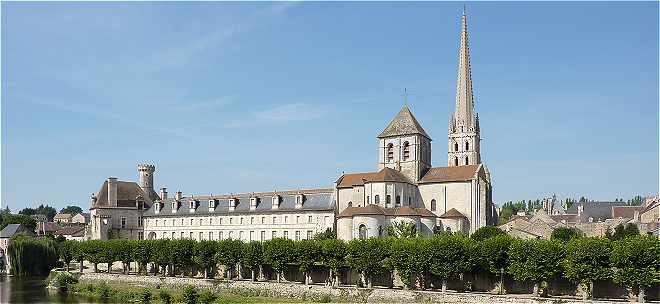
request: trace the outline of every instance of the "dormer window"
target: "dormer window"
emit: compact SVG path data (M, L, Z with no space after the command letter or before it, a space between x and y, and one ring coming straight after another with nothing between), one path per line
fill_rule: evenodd
M217 204L217 200L213 199L210 199L208 202L208 206L209 210L214 211L215 207L216 209Z
M236 207L238 202L236 198L230 198L229 201L229 211L234 211Z
M295 208L297 209L302 208L304 201L304 195L302 194L297 194L295 198Z
M154 204L154 213L156 214L160 213L160 212L162 208L161 203L160 201L156 201Z
M256 210L257 204L258 206L259 199L256 197L251 197L250 200L250 210Z
M196 200L191 200L190 202L189 200L190 212L194 212L195 211L197 207L199 202Z
M178 209L178 206L179 202L177 201L173 201L171 204L171 211L172 213L176 213Z
M281 199L279 195L276 195L272 196L272 209L278 209Z

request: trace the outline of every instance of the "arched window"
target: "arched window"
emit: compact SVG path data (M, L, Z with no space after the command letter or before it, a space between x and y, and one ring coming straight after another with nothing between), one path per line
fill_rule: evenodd
M436 211L436 201L437 200L433 199L431 201L431 211Z
M395 199L395 203L397 207L401 205L401 198L398 194Z
M349 201L347 205L348 207L352 207L352 201Z
M454 165L457 166L458 166L458 159L456 156L454 160Z
M367 235L367 229L365 225L363 224L362 223L359 227L359 239L366 239Z
M410 146L408 142L406 140L403 145L403 158L404 160L408 160L410 156Z
M454 151L458 151L459 148L458 143L454 143Z
M386 206L389 206L391 203L391 195L386 195Z
M468 155L467 157L466 155L465 160L465 165L469 165Z
M379 204L380 200L379 199L379 195L375 195L374 199L374 203L377 204Z
M469 142L466 141L465 144L465 150L468 151L469 151Z
M394 160L394 153L393 144L391 143L387 145L387 162L393 162Z

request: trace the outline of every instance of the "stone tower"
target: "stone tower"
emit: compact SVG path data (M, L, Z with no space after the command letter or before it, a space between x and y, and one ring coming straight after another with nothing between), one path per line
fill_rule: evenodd
M462 23L459 56L459 62L455 106L455 110L449 121L448 140L448 166L457 166L479 164L481 163L480 150L480 134L478 114L474 111L474 100L472 86L467 25L467 17L464 11L462 18Z
M406 104L399 112L378 137L379 141L379 162L378 169L380 170L386 167L400 171L414 183L418 182L431 166L431 139L418 122Z
M155 169L155 165L143 164L138 164L139 180L139 186L150 198L153 202L159 198L154 189L154 184L153 180Z

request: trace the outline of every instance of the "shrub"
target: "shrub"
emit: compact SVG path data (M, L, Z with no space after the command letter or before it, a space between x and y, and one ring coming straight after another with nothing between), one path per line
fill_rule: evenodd
M476 241L479 241L490 238L496 236L503 235L507 234L506 233L497 227L493 226L485 226L476 230L470 237Z
M63 292L64 292L68 291L72 284L76 284L77 283L77 279L67 272L58 272L54 278L53 279L51 284L59 290Z
M161 289L160 291L159 289L158 297L161 301L164 304L170 304L172 301L171 295L166 291Z
M213 293L208 291L205 291L200 294L198 299L197 302L201 304L210 304L214 302L217 297Z
M140 294L140 301L143 303L149 303L152 299L153 301L153 296L151 290L147 288L143 288Z
M111 294L111 289L106 283L102 283L100 284L94 288L94 291L99 297L104 298L109 298Z
M558 227L552 231L551 238L551 239L556 240L567 242L573 239L577 238L582 237L583 233L579 230L577 228L569 227Z
M191 285L187 285L183 290L182 295L183 303L188 304L196 304L197 301L199 297L198 293L195 287Z
M618 240L639 235L639 231L637 226L635 224L631 223L627 223L626 225L620 224L616 226L613 234L611 235L608 234L608 237L613 240Z

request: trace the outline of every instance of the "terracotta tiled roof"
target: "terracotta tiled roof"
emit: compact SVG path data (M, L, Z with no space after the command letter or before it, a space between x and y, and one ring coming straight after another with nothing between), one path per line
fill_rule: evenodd
M636 211L641 211L642 207L640 206L612 206L612 218L633 218Z
M361 207L348 207L337 216L340 217L350 217L358 215L376 215L399 216L413 216L432 217L436 216L425 208L412 208L408 206L397 207L393 208L385 208L381 206L373 204L369 204L369 205Z
M387 167L382 169L378 172L360 173L356 173L346 174L342 175L337 182L337 188L348 188L363 185L368 182L398 182L407 183L411 184L412 182L401 173L398 171Z
M452 182L453 181L467 181L472 179L477 171L480 165L468 165L464 166L438 167L430 168L428 172L423 176L419 183Z
M404 105L403 107L388 125L381 133L378 137L379 138L407 135L418 134L430 139L429 135L427 134L413 115L407 105Z
M64 227L58 230L53 234L56 235L73 235L71 236L78 234L82 231L84 231L85 227L83 226L74 226L70 227Z
M465 218L466 216L461 213L454 208L451 208L451 209L444 213L445 214L440 215L440 218L448 218L463 217Z

